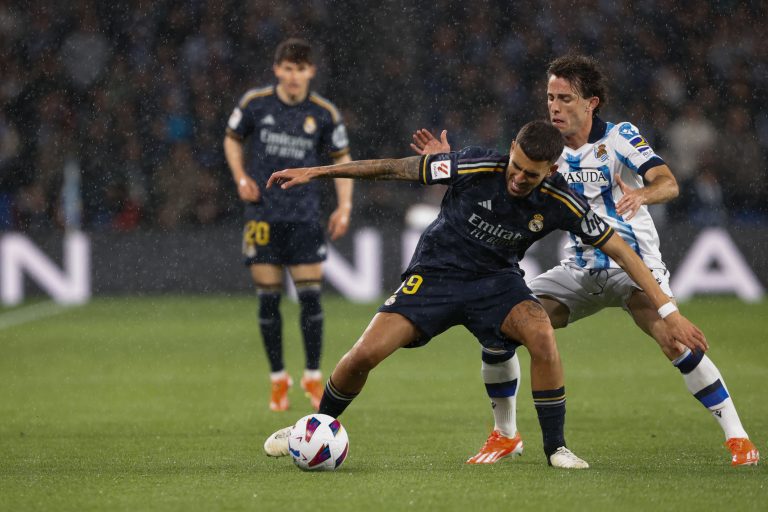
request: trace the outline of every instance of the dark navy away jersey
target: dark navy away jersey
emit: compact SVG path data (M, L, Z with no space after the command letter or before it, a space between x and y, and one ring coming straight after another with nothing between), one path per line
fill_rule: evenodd
M348 137L341 117L335 106L327 100L311 91L306 100L296 105L286 105L279 98L273 86L248 91L241 99L228 120L227 134L246 143L247 172L260 187L262 198L258 203L248 203L246 209L265 221L314 222L318 218L320 201L319 184L312 182L305 186L284 190L277 187L266 190L266 182L273 172L287 168L320 166L329 158L337 158L348 153Z
M406 273L411 273L423 270L458 270L465 273L480 274L511 272L522 274L518 264L531 244L555 230L566 230L581 238L586 243L599 247L607 241L613 232L612 228L591 210L583 197L569 188L563 177L558 173L545 179L539 187L526 197L518 198L509 195L506 185L506 170L509 157L488 149L470 147L457 152L424 156L420 162L421 182L425 184L449 184L442 202L439 216L425 231L421 237Z

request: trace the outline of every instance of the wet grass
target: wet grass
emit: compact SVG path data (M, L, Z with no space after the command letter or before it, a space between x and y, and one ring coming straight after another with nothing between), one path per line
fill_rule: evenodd
M350 457L337 473L303 474L287 460L263 457L260 446L267 435L310 411L297 385L291 392L293 409L286 413L269 413L267 369L257 330L254 299L242 297L166 297L160 298L98 299L83 307L0 330L0 510L453 510L700 510L714 507L732 510L763 510L768 484L764 467L731 469L718 425L687 392L678 373L620 310L608 311L558 332L568 391L567 433L570 447L593 465L584 472L559 471L546 467L527 378L523 379L519 403L519 426L526 443L524 456L487 467L473 467L462 464L483 442L493 422L479 375L479 347L462 328L452 329L422 349L398 352L374 371L364 392L342 417L351 439ZM747 429L764 454L768 454L768 404L762 394L768 369L768 303L748 305L726 298L692 301L682 310L705 330L712 345L710 356L721 369ZM353 305L336 298L325 299L327 344L323 362L326 375L367 324L377 305ZM296 305L283 304L287 367L298 379L303 359L296 322ZM526 353L520 351L524 375L529 367Z

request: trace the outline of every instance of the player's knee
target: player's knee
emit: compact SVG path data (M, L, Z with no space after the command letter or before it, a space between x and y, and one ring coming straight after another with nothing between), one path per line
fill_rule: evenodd
M261 292L258 293L259 301L259 317L263 320L272 320L279 317L280 313L279 310L279 306L281 298L281 293L273 291L267 291Z
M530 354L531 358L541 361L554 361L558 359L559 355L556 343L553 329L550 327L538 331L530 335L523 341Z

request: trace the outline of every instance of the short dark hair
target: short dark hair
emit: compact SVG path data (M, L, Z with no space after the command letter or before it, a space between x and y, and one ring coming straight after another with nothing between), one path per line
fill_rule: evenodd
M554 164L560 156L564 148L564 140L562 134L555 126L548 122L540 120L541 121L532 121L524 125L517 134L516 142L521 148L527 157L536 162L546 161L550 164Z
M305 40L297 38L289 38L279 44L276 50L274 60L274 64L278 65L284 61L300 64L301 63L312 64L312 49L310 44Z
M581 54L567 54L552 61L549 65L547 72L547 77L555 76L567 80L583 98L598 97L599 101L598 107L594 110L595 115L607 102L607 81L596 59Z

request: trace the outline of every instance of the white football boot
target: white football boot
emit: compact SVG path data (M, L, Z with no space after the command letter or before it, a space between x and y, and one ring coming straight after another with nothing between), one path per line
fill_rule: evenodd
M589 464L577 456L564 446L560 446L549 458L549 464L554 467L569 469L584 469L589 468Z
M264 444L264 451L267 456L274 457L281 457L289 455L289 439L292 428L292 426L288 426L275 432L267 438Z

